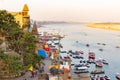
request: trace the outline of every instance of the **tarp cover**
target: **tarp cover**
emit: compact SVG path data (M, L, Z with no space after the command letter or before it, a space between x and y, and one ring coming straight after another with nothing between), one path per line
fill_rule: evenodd
M46 58L47 56L47 54L45 50L43 48L42 50L38 50L38 56L42 56L42 58Z

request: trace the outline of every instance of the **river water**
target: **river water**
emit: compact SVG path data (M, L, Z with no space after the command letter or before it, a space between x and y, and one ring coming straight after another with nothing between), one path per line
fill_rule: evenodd
M96 54L96 58L102 58L106 60L109 64L110 65L104 65L102 69L105 70L105 74L109 76L110 76L111 80L116 80L115 77L115 73L120 73L120 48L116 48L116 46L120 46L120 31L116 31L100 29L87 27L85 25L81 24L64 24L60 23L62 24L52 24L42 25L45 27L42 27L38 28L38 30L40 34L45 31L47 32L54 33L58 33L62 35L66 35L66 37L61 40L61 43L63 46L62 50L71 50L75 51L76 50L80 50L84 51L84 58L88 59L88 53L89 49L90 51L95 53ZM89 70L91 71L91 70L95 68L92 64L92 66ZM88 47L86 47L86 44L90 44L90 46ZM98 50L100 49L103 49L103 51ZM100 43L99 45L97 44ZM105 44L107 45L102 45Z

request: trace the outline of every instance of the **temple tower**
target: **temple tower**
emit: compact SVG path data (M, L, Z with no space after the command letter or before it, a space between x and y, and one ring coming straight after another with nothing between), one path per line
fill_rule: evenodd
M29 9L27 5L28 4L25 4L22 11L22 24L23 22L22 27L25 32L28 31L28 30L30 26L30 20Z

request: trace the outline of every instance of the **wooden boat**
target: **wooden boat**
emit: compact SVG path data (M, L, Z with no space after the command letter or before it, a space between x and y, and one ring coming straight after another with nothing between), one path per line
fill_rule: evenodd
M116 48L120 48L120 46L116 46Z
M116 73L115 76L117 80L120 80L120 73Z
M82 51L77 50L76 52L75 50L75 53L80 54L84 54L84 52Z
M95 59L95 53L91 52L89 52L89 57L87 58L91 59Z
M93 74L103 74L106 73L102 70L94 70L90 73Z
M101 58L100 58L96 61L99 61L104 64L108 65L109 64L105 59Z
M102 60L102 63L108 65L109 64L106 60Z
M82 67L84 65L80 64L75 64L77 65L73 66L77 68L78 67Z
M71 50L69 50L68 53L73 53L73 51Z
M87 44L86 43L86 47L89 47L91 45Z
M98 76L96 80L110 80L110 79L107 75L106 77L104 76L99 76L99 78Z
M67 51L60 51L60 53L67 53Z
M87 60L87 63L91 64L91 63L95 64L95 60L91 59Z
M109 77L105 75L104 78L106 80L111 80L110 77Z
M90 76L91 80L110 80L110 77L109 77L105 75L106 76L100 76L102 75L98 76L100 75L94 76L96 75L92 75Z
M71 66L74 66L76 64L71 64Z
M95 63L96 67L103 67L102 62L100 61L96 61Z
M89 71L88 72L88 67L84 66L80 66L82 67L76 67L74 73L88 73Z
M103 51L103 49L99 49L99 51Z
M69 58L71 57L68 56L64 57L64 59L71 59Z
M78 59L84 59L84 57L82 56L73 56L73 58Z

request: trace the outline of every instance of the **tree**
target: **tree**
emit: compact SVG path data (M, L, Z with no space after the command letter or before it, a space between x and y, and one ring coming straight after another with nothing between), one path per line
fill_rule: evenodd
M26 53L24 57L24 64L27 68L31 66L31 65L35 67L33 68L39 68L39 67L42 62L42 58L39 56L35 54L32 54Z
M23 29L20 29L18 24L16 22L13 16L9 13L6 12L8 11L2 10L4 11L0 11L0 32L5 39L9 47L10 48L15 51L19 53L20 54L27 53L25 52L29 53L27 52L34 53L35 47L35 38L32 34L28 32L25 33L21 30Z
M12 15L6 11L5 10L1 10L3 11L0 11L0 32L3 38L5 38L5 41L8 47L12 50L13 50L22 56L24 66L28 66L31 65L35 66L38 63L40 63L41 58L35 54L35 41L36 41L34 36L29 32L23 32L23 30L19 28L19 26L16 22L13 15ZM20 67L21 66L19 65L19 67L14 67L18 64L21 64L22 65L21 63L17 63L16 61L14 62L13 60L13 63L10 63L13 65L9 66L11 69L17 68L16 69Z
M12 33L17 32L20 32L20 30L18 26L19 26L16 22L14 18L14 16L9 13L6 12L8 11L2 10L0 12L0 33L3 39L2 39L5 44L8 43L10 43L8 37L12 37L13 40L13 38ZM18 33L18 34L19 34L20 33Z
M9 13L6 12L8 11L2 10L0 12L0 32L2 35L3 36L8 36L11 31L11 29L16 28L18 28L18 25L15 20L13 16Z
M21 60L21 56L11 56L12 55L4 54L4 52L3 51L0 51L0 59L2 59L3 63L7 65L2 68L9 72L9 73L14 74L14 73L18 73L22 71L24 67L23 67L23 64ZM1 65L3 65L1 64ZM0 70L0 71L2 71ZM1 66L2 67L2 66Z

